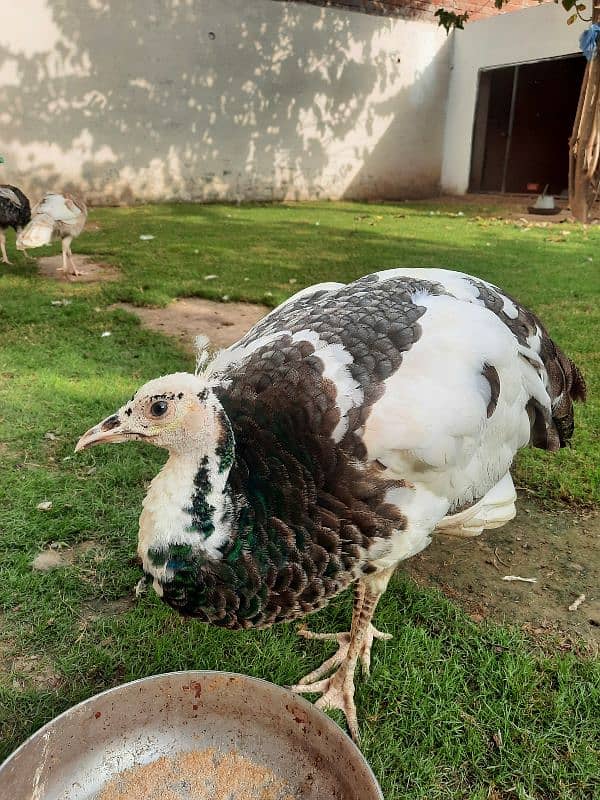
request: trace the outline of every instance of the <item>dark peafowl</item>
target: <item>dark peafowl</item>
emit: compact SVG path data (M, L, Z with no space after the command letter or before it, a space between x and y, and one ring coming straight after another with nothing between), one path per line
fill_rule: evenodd
M2 263L10 264L6 250L6 237L5 232L10 226L18 233L30 222L31 216L31 210L29 201L25 194L17 187L9 184L0 184L0 251L2 258Z

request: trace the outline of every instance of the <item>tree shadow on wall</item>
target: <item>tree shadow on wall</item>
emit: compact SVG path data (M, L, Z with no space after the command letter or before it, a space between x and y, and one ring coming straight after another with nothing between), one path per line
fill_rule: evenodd
M396 59L378 44L374 19L358 14L337 14L301 4L241 4L235 0L195 3L187 0L45 0L56 34L49 50L28 55L14 46L0 48L0 68L8 66L17 79L0 89L8 164L18 164L18 177L32 194L57 186L85 191L89 198L125 202L154 197L200 200L288 199L327 196L327 186L352 184L358 159L368 158L370 145L360 141L360 133L371 137L379 115L393 115Z

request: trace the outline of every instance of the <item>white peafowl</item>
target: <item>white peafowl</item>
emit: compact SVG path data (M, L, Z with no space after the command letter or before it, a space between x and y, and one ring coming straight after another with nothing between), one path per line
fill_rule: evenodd
M2 263L10 264L6 250L6 239L5 232L7 228L12 227L18 235L22 228L28 224L31 218L31 212L29 200L26 196L18 187L8 184L0 184L0 251L2 258Z
M84 228L87 218L87 208L83 201L70 194L49 193L45 195L39 203L33 208L31 221L20 233L17 238L17 248L23 250L27 248L34 248L49 244L54 239L59 237L62 241L62 249L63 265L60 269L70 275L76 276L83 274L76 267L73 261L71 249L72 239L78 236Z
M140 518L138 550L145 573L162 599L182 614L231 629L258 627L300 618L324 606L343 589L355 583L355 601L350 634L331 634L339 643L338 653L292 688L298 692L322 693L317 705L343 709L354 739L359 737L354 697L354 672L359 658L368 674L372 639L386 637L371 625L375 607L398 563L426 548L436 530L466 537L503 525L514 517L516 495L509 470L517 450L528 444L553 451L568 444L573 431L573 400L585 400L585 383L576 365L555 345L537 317L497 287L469 275L438 269L395 269L370 275L349 284L323 284L301 291L271 313L195 375L180 373L154 379L139 389L129 403L81 436L76 450L105 442L144 441L169 450L168 460L149 488ZM301 629L303 636L324 639Z

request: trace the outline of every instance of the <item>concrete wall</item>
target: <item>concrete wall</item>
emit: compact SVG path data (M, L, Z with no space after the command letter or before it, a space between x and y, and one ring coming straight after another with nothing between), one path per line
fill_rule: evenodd
M442 189L450 193L461 194L467 191L469 182L473 127L477 97L478 71L483 68L527 62L579 52L578 38L587 25L579 21L568 27L566 23L567 15L561 5L549 4L467 24L464 31L457 31L453 37L453 61L448 100L444 144L442 179Z
M428 23L368 16L339 9L261 0L16 0L2 4L0 27L0 150L7 163L0 168L0 181L21 184L34 198L47 189L64 187L81 191L88 200L128 202L165 199L220 200L338 198L394 198L435 194L439 187L450 50L444 31Z

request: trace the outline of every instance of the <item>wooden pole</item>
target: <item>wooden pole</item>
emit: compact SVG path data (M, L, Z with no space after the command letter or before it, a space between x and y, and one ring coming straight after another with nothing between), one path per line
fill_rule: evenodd
M569 198L572 213L577 220L584 223L588 222L591 207L596 196L599 180L600 128L600 56L597 52L586 67L570 143L569 176ZM600 22L600 0L594 0L592 15L592 22Z

